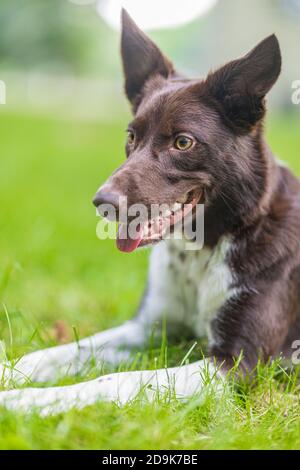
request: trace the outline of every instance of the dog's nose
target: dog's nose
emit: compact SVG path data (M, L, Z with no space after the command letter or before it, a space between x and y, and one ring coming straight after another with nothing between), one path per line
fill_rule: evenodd
M103 204L107 204L112 205L115 209L119 209L119 202L120 194L117 192L104 189L100 189L96 194L94 198L93 199L93 204L97 207Z
M103 186L105 187L99 189L95 196L92 203L96 206L98 215L107 218L108 220L115 221L119 219L120 200L119 202L120 195L117 191L113 191L110 187Z

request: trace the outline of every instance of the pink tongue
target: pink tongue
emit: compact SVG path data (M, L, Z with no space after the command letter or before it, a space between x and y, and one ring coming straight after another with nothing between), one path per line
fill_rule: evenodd
M120 251L129 253L133 251L137 248L140 243L142 239L142 232L141 228L138 228L137 230L134 238L130 238L127 225L123 224L119 224L118 228L118 232L116 242L117 246Z

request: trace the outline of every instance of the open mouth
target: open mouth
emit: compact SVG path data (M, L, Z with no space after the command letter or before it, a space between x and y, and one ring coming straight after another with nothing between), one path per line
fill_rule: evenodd
M140 247L144 247L155 243L163 239L167 238L169 234L173 231L176 226L181 226L188 214L190 215L198 203L202 202L203 192L198 190L196 191L191 191L179 199L172 205L167 208L157 216L151 219L149 219L135 226L135 231L131 230L129 225L121 223L119 223L116 242L117 246L120 251L129 253Z

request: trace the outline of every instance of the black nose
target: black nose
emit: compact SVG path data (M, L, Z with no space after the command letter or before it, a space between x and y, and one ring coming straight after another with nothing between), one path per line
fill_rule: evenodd
M119 201L120 195L118 192L109 190L110 189L103 188L98 191L95 196L93 200L93 204L97 207L103 204L112 205L117 211L119 208Z

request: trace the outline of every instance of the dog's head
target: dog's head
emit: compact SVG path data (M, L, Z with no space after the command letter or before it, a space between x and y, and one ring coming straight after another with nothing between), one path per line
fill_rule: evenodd
M126 149L127 159L98 191L94 200L96 206L109 203L120 210L120 196L126 196L128 207L134 204L144 204L147 208L154 204L165 204L168 209L160 215L160 219L150 221L147 233L139 225L139 233L135 240L131 239L119 243L119 248L125 251L131 251L137 247L160 239L159 228L162 218L172 225L185 214L183 204L187 203L191 209L198 203L204 203L208 224L215 222L222 226L238 224L242 216L248 216L254 205L258 204L265 190L267 165L262 156L263 141L261 137L262 129L261 123L265 112L265 96L280 75L281 57L277 39L274 34L265 39L246 55L225 65L202 80L187 80L178 74L171 63L158 48L136 25L125 11L123 11L121 49L125 79L125 90L132 107L134 117L128 126Z

